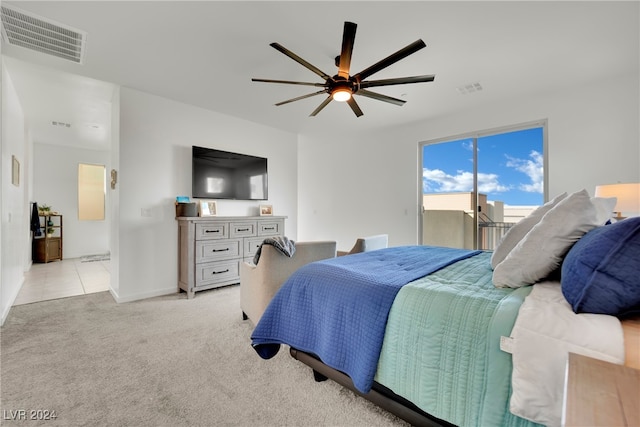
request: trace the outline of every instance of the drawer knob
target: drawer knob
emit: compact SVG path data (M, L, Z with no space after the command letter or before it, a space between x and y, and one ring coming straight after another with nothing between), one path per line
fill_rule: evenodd
M264 227L264 230L273 230L276 228L274 227Z
M212 275L225 273L230 271L228 270L230 269L225 269L227 270L219 271L214 271L213 270Z
M218 233L221 231L217 229L215 230L205 230L205 233Z
M251 230L248 228L243 228L241 229L237 229L237 231L242 232Z
M212 252L221 252L228 251L231 249L229 248L225 248L223 249L212 249Z

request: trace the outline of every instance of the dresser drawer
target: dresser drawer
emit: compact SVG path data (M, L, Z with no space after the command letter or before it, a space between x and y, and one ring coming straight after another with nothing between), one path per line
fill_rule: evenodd
M230 233L229 237L233 238L244 237L249 237L257 235L256 231L257 225L255 221L251 222L231 222L229 227L230 229Z
M258 226L258 231L257 236L265 236L282 235L283 230L284 226L284 221L273 220L275 221L261 221Z
M220 261L220 262L200 264L196 267L196 287L209 285L224 282L232 282L236 279L239 283L239 264L242 260L236 259L237 260Z
M196 224L195 239L200 240L224 239L229 238L229 223L219 222L221 223L207 224Z
M242 258L242 251L241 240L236 239L234 240L225 240L219 241L213 240L196 242L196 263L227 259L238 258Z
M261 245L265 238L266 237L257 237L253 238L248 238L244 240L244 255L245 259L249 258L252 259Z

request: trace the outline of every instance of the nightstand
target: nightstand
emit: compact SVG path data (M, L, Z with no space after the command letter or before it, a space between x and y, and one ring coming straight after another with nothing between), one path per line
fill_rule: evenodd
M562 426L640 426L640 370L635 369L572 353L569 353L563 410Z

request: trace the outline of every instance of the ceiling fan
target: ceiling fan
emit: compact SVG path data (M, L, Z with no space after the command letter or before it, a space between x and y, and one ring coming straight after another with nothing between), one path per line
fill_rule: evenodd
M345 22L344 27L341 54L334 59L339 73L332 77L276 42L269 45L310 70L324 79L324 83L317 83L253 78L252 81L260 82L290 84L321 87L322 90L277 103L276 107L282 105L325 93L330 94L309 116L315 116L333 100L347 102L357 117L362 117L363 113L352 95L359 95L401 106L407 101L369 91L368 88L384 86L426 82L430 82L435 79L435 75L426 75L410 77L375 80L365 80L370 76L425 47L425 43L420 39L403 48L362 71L350 76L350 66L357 25L351 22Z

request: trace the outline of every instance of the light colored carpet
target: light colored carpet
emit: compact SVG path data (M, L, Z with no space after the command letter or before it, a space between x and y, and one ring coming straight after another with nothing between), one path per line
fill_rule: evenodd
M3 426L25 426L25 421L11 421L10 411L25 410L41 410L55 411L56 421L37 422L29 421L27 425L92 426L387 426L407 424L330 380L316 384L310 368L291 358L285 346L272 360L262 360L250 346L251 322L241 320L238 285L199 293L190 301L184 293L117 305L109 293L104 292L13 307L1 331L1 408Z

